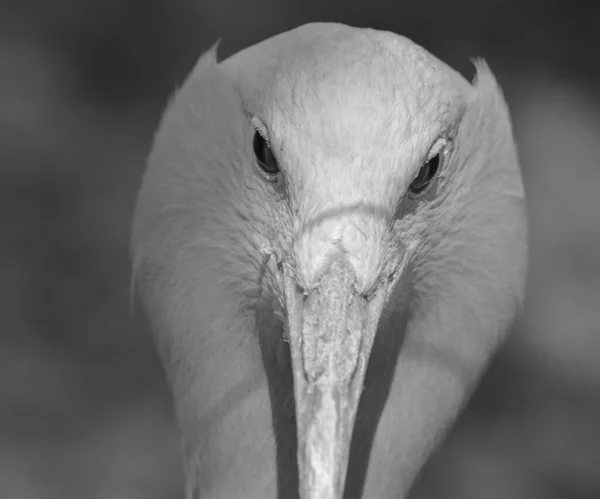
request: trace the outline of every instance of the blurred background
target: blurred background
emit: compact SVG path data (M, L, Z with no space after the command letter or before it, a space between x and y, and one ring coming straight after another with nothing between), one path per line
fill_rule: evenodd
M3 235L0 253L0 499L182 499L178 437L162 372L146 329L130 319L128 307L129 277L128 241L131 213L152 136L169 94L182 82L201 53L220 37L220 58L273 34L310 21L334 21L395 31L410 37L471 78L470 56L485 56L502 84L512 109L531 212L531 270L526 310L512 337L487 374L463 417L422 475L411 497L427 499L600 499L600 164L597 153L600 134L600 66L597 55L600 4L579 2L474 0L401 2L233 0L0 0L0 217Z

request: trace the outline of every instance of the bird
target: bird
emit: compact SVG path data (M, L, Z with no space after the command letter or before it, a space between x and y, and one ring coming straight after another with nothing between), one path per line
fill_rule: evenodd
M528 258L526 197L509 108L499 84L485 60L473 59L475 74L471 82L414 41L392 32L333 23L308 23L280 33L218 61L218 42L203 53L181 86L170 96L153 139L134 209L131 237L132 291L148 323L172 395L175 415L180 430L186 499L217 498L383 499L407 497L420 471L454 424L523 307Z

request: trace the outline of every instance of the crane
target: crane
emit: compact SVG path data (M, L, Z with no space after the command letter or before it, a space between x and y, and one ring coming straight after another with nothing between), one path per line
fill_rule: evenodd
M187 499L211 498L348 499L364 497L383 499L405 497L420 469L455 420L522 306L527 268L527 227L524 191L508 108L494 76L484 60L475 60L476 76L472 83L414 42L394 33L330 23L313 23L279 34L217 63L216 45L202 55L192 72L167 105L154 140L135 209L132 234L133 285L143 307L168 380L181 433Z

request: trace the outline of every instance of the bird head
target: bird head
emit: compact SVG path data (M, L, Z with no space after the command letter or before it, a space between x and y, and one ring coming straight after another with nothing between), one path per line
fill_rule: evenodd
M315 26L309 34L300 32L292 43L269 43L273 50L254 74L244 76L262 84L239 87L248 121L253 129L251 164L268 193L270 222L264 245L272 250L280 269L279 289L292 356L296 400L302 497L335 498L342 494L353 424L377 327L398 279L431 255L432 249L452 228L452 222L469 200L460 194L489 166L486 158L466 160L464 142L477 138L469 123L461 130L462 120L475 95L472 87L459 75L416 44L390 33ZM485 150L486 144L469 144L473 151Z
M214 50L203 58L174 103L163 124L164 130L185 130L185 140L179 138L178 151L193 150L196 139L203 144L185 176L178 172L181 203L189 203L188 184L195 183L194 203L205 208L199 217L219 219L232 228L227 251L221 245L221 256L234 269L241 255L261 255L269 260L264 288L273 295L275 312L281 315L291 354L296 406L300 494L303 499L334 499L342 497L353 427L369 358L379 324L387 309L445 301L458 292L474 303L510 310L523 294L520 287L524 266L524 230L521 180L507 110L500 92L485 63L477 62L478 77L473 85L422 48L403 37L391 33L327 24L306 25L251 47L216 65ZM394 292L401 277L410 283L409 303L398 304ZM480 347L488 350L502 333L494 332ZM249 287L238 273L229 284ZM503 282L492 282L503 272L512 276ZM153 161L169 164L170 157L155 157Z

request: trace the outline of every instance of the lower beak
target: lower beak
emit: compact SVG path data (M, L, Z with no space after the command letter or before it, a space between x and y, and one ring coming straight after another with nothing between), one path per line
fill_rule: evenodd
M330 262L317 287L307 295L301 294L294 280L287 275L284 276L296 406L298 449L300 499L341 499L343 494L353 428L367 365L385 298L385 285L368 300L356 293L355 274L350 264L341 255Z

